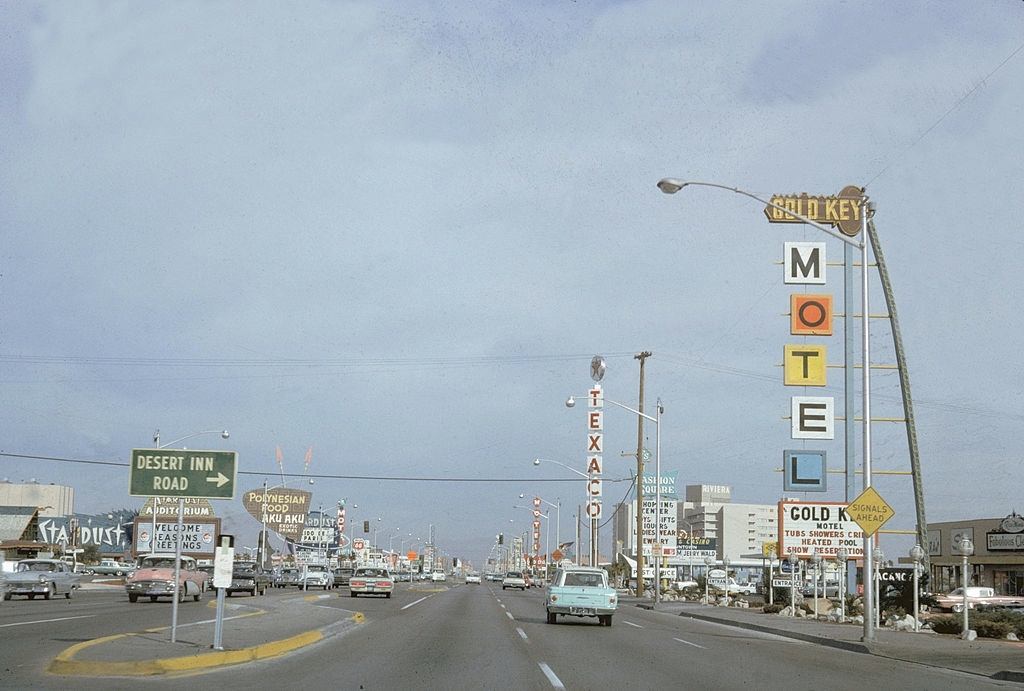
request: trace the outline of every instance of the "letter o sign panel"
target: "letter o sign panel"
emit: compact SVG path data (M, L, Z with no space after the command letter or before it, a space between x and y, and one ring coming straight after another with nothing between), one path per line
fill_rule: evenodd
M586 504L586 514L592 519L600 519L602 514L602 506L601 502L592 500Z
M833 335L833 300L832 295L791 294L791 335Z

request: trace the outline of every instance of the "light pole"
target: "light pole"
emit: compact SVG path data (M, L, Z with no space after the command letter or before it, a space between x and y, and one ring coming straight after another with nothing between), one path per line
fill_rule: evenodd
M662 546L661 541L661 507L660 438L660 425L664 408L659 397L656 406L656 416L654 417L624 404L604 397L603 401L633 413L641 418L653 422L656 426L656 496L655 519L655 546L657 553L654 560L655 572L655 584L653 606L657 606L660 601L660 570ZM638 567L640 562L639 556L642 552L643 535L637 535ZM575 404L575 398L571 396L566 401L566 407L572 408ZM638 586L643 577L643 573L638 573ZM637 513L643 512L638 500ZM642 483L644 478L638 477L637 482Z
M709 575L711 567L715 564L714 558L710 557L705 557L704 562L707 567L705 573L705 600L704 598L705 605L710 605L709 592Z
M673 194L687 186L702 186L726 190L745 196L797 219L855 248L860 249L861 256L862 368L863 393L862 416L863 457L862 462L864 491L872 486L871 461L871 405L869 295L869 275L867 219L872 210L867 195L862 192L860 203L861 228L859 240L820 224L792 210L740 189L715 183L664 178L656 184L664 194ZM874 579L872 553L873 547L870 536L863 537L864 564L864 582L869 585ZM863 641L873 641L875 637L875 627L871 616L864 617ZM872 594L870 587L865 587L865 612L872 612ZM848 424L853 420L853 411L847 411Z
M879 547L873 554L872 558L874 562L875 569L873 587L875 591L875 608L873 614L876 621L876 626L881 627L881 615L880 596L881 592L880 585L880 569L884 559L884 551ZM865 588L866 593L869 588Z
M965 640L972 640L969 625L969 618L968 587L969 583L968 570L968 557L974 553L974 547L973 542L969 538L963 537L960 543L960 549L962 556L962 582L963 604L963 622L961 638Z
M924 551L920 544L915 544L910 550L909 555L912 559L914 572L913 573L913 585L914 591L913 596L914 618L914 631L918 633L920 629L919 614L919 575L921 563L924 556Z
M585 473L573 468L566 464L552 459L540 458L535 458L532 463L536 467L542 463L551 463L559 466L577 475L589 480L589 476ZM575 551L576 555L576 562L580 564L580 547L579 526L580 516L578 512L575 517L576 525ZM556 540L559 538L556 534Z
M797 574L796 570L799 559L795 552L791 550L787 558L787 560L790 565L790 591L790 605L793 617L797 616L796 615L795 587Z
M849 555L845 548L840 548L837 553L841 575L841 579L839 585L840 613L840 623L845 623L845 595L847 562Z
M728 555L723 555L723 567L726 573L726 585L725 592L728 603L729 587L729 573L731 562L731 560Z
M820 568L822 557L816 547L811 556L811 560L814 566L814 617L817 622L818 616L818 584Z
M774 546L769 551L768 555L769 561L769 577L767 587L769 601L769 605L774 605L773 598L774 591L773 580L773 568L775 559L777 555Z
M177 531L175 535L175 560L174 577L175 581L172 606L172 619L170 643L176 642L177 617L178 611L181 561L181 537L183 529L184 497L178 499L178 512ZM160 434L159 429L155 432L153 440L158 449L166 448L183 440L209 433L219 433L223 439L229 438L229 432L225 430L205 430L189 434L162 445L160 443ZM156 537L156 514L157 502L154 496L151 547L152 553Z

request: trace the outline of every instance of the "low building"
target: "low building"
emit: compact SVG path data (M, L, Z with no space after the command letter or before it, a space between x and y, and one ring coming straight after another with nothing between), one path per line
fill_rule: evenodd
M985 518L928 524L928 550L930 562L930 589L936 592L947 592L962 585L961 569L963 561L963 554L960 547L965 537L973 543L973 554L968 557L968 579L971 585L992 587L998 595L1024 596L1024 518L1013 512L1004 518Z

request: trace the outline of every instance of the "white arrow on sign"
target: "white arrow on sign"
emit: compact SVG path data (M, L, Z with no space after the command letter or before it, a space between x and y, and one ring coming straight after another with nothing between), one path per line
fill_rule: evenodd
M215 483L218 488L222 486L231 480L219 471L216 477L207 477L205 481Z

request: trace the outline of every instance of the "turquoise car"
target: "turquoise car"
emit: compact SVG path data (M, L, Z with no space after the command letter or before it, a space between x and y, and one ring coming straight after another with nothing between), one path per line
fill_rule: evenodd
M577 617L596 617L600 625L611 627L612 618L617 608L617 592L608 585L607 573L602 569L582 567L565 567L557 571L551 584L546 591L545 604L548 624L556 624L558 615Z

